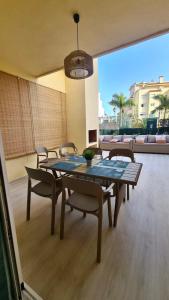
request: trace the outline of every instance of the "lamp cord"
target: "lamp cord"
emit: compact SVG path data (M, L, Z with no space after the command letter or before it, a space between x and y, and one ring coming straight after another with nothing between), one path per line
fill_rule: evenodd
M79 43L78 30L78 22L77 24L77 50L79 50Z

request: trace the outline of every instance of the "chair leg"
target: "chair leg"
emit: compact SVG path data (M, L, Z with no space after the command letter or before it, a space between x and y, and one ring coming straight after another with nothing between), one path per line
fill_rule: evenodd
M65 192L66 191L62 192L62 197L61 212L61 216L60 231L60 239L62 240L64 237L64 225L65 211Z
M83 212L83 216L85 219L86 215L86 212Z
M67 189L68 193L69 198L71 195L71 190L69 189ZM72 210L73 210L73 209L72 208Z
M102 234L102 214L99 213L98 220L98 233L97 248L97 262L100 263L101 261L101 250Z
M28 185L27 200L27 209L26 220L29 221L30 219L30 213L31 199L31 191L30 187L31 183L29 182L28 181Z
M71 190L69 189L67 189L68 193L69 198L71 195ZM70 211L72 212L73 211L73 207L70 207Z
M37 154L37 168L39 168L39 158Z
M56 203L53 199L52 202L52 209L51 224L51 235L53 235L55 230L55 213Z
M127 200L129 200L129 185L127 183Z
M112 216L111 203L110 196L107 201L108 209L108 213L109 223L109 227L112 227Z

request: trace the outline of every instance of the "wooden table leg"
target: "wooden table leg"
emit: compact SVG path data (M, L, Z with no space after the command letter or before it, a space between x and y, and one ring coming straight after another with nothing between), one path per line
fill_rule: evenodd
M52 170L53 176L54 174L55 179L58 179L58 176L56 171L54 170Z
M116 190L115 206L114 215L114 227L118 226L117 225L117 221L120 208L121 204L123 201L125 197L126 191L126 186L125 184L121 184L117 183Z

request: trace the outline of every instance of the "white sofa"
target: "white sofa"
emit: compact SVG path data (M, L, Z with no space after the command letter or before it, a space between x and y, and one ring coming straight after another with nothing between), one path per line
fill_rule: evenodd
M107 150L109 151L113 149L120 148L126 149L130 149L132 150L133 139L132 136L124 135L126 136L120 135L115 135L117 136L109 135L104 135L100 136L99 144L101 149L103 150ZM115 141L115 140L119 140L117 141ZM128 138L128 142L127 140Z
M137 136L136 139L133 140L133 152L147 153L152 153L165 154L169 154L169 136L167 135L160 135L162 136L154 135L147 135L143 136ZM144 139L144 143L139 143L138 141L140 137L143 139ZM162 142L156 141L161 138L161 139Z
M160 135L162 136L154 135L144 135L140 136L122 135L115 135L117 136L109 135L103 135L105 136L100 136L100 149L109 151L113 149L120 148L126 149L126 148L130 149L134 152L139 153L154 153L165 154L169 154L169 135ZM161 142L160 140L161 137Z

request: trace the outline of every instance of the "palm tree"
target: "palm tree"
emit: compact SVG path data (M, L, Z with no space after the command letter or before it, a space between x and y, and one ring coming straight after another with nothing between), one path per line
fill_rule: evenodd
M154 100L155 99L159 101L159 105L152 111L153 114L158 111L160 113L162 111L164 112L163 119L164 120L165 120L167 111L169 110L169 97L166 95L159 94L159 95L154 96Z
M124 96L125 95L121 93L119 94L115 94L112 96L112 100L108 103L111 105L114 107L115 107L119 108L120 112L120 127L122 127L123 118L124 110L125 107L129 107L134 106L134 103L132 99L128 99Z
M146 118L142 119L135 118L133 121L132 127L135 128L146 128L147 126L147 119Z

